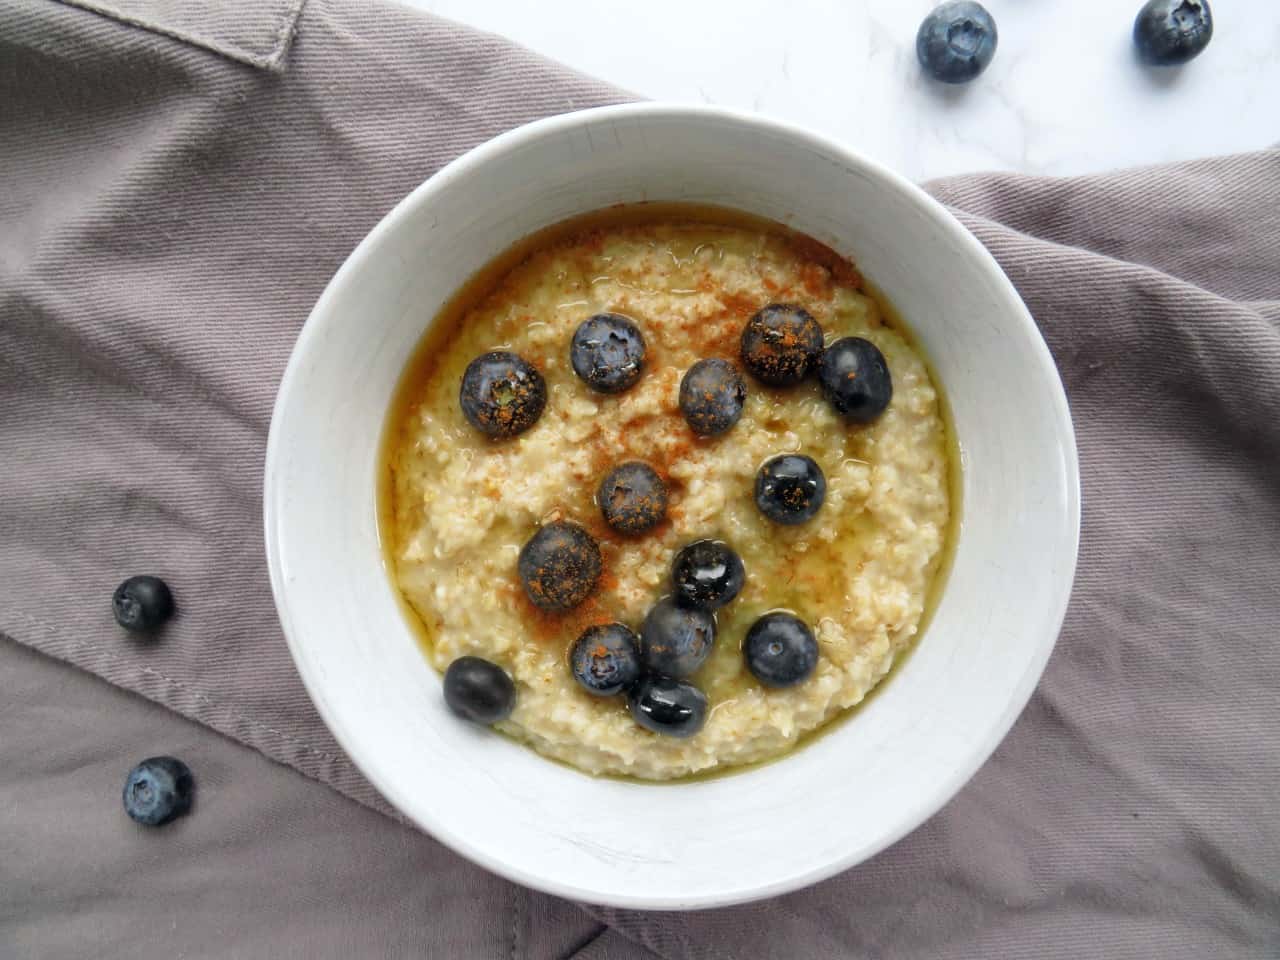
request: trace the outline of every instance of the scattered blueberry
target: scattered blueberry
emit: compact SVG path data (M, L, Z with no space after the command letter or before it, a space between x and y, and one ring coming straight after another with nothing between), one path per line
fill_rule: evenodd
M716 358L700 360L689 368L682 380L679 393L679 406L694 433L704 437L722 434L734 426L741 416L746 397L746 386L736 367L728 361Z
M672 580L675 597L682 606L709 611L724 606L736 597L744 585L745 573L743 562L736 552L721 541L705 539L687 544L675 557L672 567Z
M501 667L487 660L472 656L463 656L453 661L446 670L443 682L444 696L447 706L459 717L481 725L491 725L507 718L513 710L516 692L512 679Z
M538 420L545 406L547 396L545 381L534 367L516 354L504 351L494 351L483 354L472 361L465 370L460 387L460 403L463 414L474 428L491 437L508 438L527 430Z
M806 624L792 614L780 611L766 614L757 620L748 631L743 650L748 669L763 684L770 687L788 687L801 683L813 673L818 659L818 645L812 632Z
M572 339L570 359L575 373L595 391L611 394L624 391L636 383L642 372L645 353L645 343L641 332L631 320L618 314L602 313L591 317L579 325Z
M845 337L834 342L825 350L819 364L818 376L824 394L835 410L847 421L858 423L868 423L876 419L887 407L892 396L892 382L888 365L881 351L871 341L854 337Z
M640 679L641 665L638 636L621 622L588 627L576 641L571 651L570 660L573 676L588 693L599 696L610 696L632 687Z
M559 521L543 525L520 551L517 567L519 576L530 600L541 609L555 612L564 611L577 606L593 591L603 567L598 545L585 529L575 523Z
M775 522L788 525L799 524L812 518L822 505L825 495L826 483L824 475L815 461L808 456L797 454L786 454L772 457L758 470L755 487L755 502L762 513Z
M707 697L699 688L685 681L661 676L649 676L639 682L629 695L629 706L633 717L639 725L655 733L680 738L688 738L699 732L705 723L707 708Z
M967 0L953 0L939 5L922 22L917 34L916 46L919 62L933 78L944 83L957 84L968 82L983 72L994 56L998 39L995 21L981 4Z
M647 671L674 677L687 677L697 670L708 657L714 644L716 629L713 615L707 611L680 607L672 597L665 597L651 608L641 628L641 656Z
M597 498L605 521L615 530L629 534L641 533L654 527L665 518L668 500L666 486L662 479L652 467L640 461L632 461L618 465L605 476L597 491Z
M147 826L161 825L187 813L191 807L194 790L194 780L190 770L182 761L169 756L147 758L130 770L123 789L123 802L126 812L134 821Z
M113 614L118 624L128 630L142 632L154 630L171 617L174 611L174 605L171 593L164 581L154 576L141 575L128 578L115 589L112 599Z
M774 386L789 386L801 382L815 366L823 346L823 333L817 321L803 307L787 304L770 304L754 314L745 327L741 336L740 356L748 371L764 383Z
M1206 48L1213 35L1213 19L1208 0L1150 0L1140 10L1134 22L1133 37L1140 58L1148 64L1162 66L1179 65L1190 61Z

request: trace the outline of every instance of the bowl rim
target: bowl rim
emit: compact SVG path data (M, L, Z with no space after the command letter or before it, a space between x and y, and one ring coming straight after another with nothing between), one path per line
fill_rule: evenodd
M313 306L294 344L273 404L263 475L263 524L270 581L278 617L295 666L319 715L353 765L385 799L411 823L453 851L489 871L524 886L575 901L638 910L693 910L735 905L785 894L825 880L872 858L918 828L946 805L988 760L1030 700L1060 635L1077 569L1081 518L1081 499L1077 445L1067 397L1051 353L1017 290L988 249L940 202L905 177L845 145L798 125L727 107L657 102L640 102L590 108L539 119L501 133L452 160L412 190L378 221L338 268ZM282 420L288 399L337 291L362 268L391 226L437 193L497 156L533 141L564 135L586 123L604 120L692 120L712 119L767 131L815 151L837 157L846 167L888 184L915 202L950 242L962 248L983 265L1018 322L1027 328L1040 374L1052 396L1053 422L1062 453L1067 535L1061 591L1049 621L1054 625L1008 698L1002 716L956 760L950 777L938 784L933 801L923 804L873 843L767 884L700 895L668 898L617 893L606 896L555 878L528 872L484 852L448 824L416 812L398 787L367 767L351 744L352 738L323 695L323 681L309 660L306 644L292 624L279 538L281 485L279 480L284 443Z

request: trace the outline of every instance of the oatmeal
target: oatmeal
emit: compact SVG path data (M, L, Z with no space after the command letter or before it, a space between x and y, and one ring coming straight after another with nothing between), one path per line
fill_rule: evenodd
M391 426L385 529L395 580L426 629L425 654L441 671L463 656L481 657L505 669L515 684L514 707L497 728L543 753L589 772L662 780L775 757L864 698L885 675L918 630L950 527L948 446L938 396L922 358L904 335L890 326L852 267L813 242L776 230L667 218L587 227L549 241L499 278L424 355ZM671 592L673 557L699 539L732 546L745 574L734 599L714 611L714 643L686 680L705 695L705 720L693 735L659 736L639 724L622 696L593 696L574 680L569 651L588 628L618 623L639 635L652 609ZM769 386L741 363L742 333L752 319L781 303L790 313L783 322L810 317L827 343L853 336L892 373L892 400L870 423L855 422L824 393L817 374L773 364L790 386ZM459 387L469 363L498 353L515 354L546 398L535 420L513 435L481 432L460 408ZM600 556L585 590L575 583L569 609L533 603L518 571L522 551L541 529L595 540ZM694 431L681 410L681 381L692 366L707 359L726 360L742 373L746 393L722 432ZM791 521L765 515L756 486L763 465L777 461L816 471L824 486ZM807 625L817 646L800 683L772 686L763 684L743 660L748 633L759 623L751 643L766 653ZM569 346L587 319L622 332L616 353L632 365L621 372L575 369ZM607 523L595 498L606 478L632 474L663 510ZM592 632L612 644L629 631ZM760 618L781 609L797 624Z

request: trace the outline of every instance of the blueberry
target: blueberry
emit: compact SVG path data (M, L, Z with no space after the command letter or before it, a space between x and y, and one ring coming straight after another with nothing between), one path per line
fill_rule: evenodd
M679 407L693 431L700 436L713 436L721 434L733 427L741 416L746 396L746 386L736 367L728 361L721 359L703 359L691 366L682 379L679 394Z
M586 530L577 524L562 521L544 524L520 551L517 567L519 576L530 600L541 609L555 612L564 611L577 606L593 591L602 569L602 560L598 545Z
M128 578L115 589L112 599L113 614L118 624L128 630L142 632L154 630L171 617L174 611L174 605L171 593L164 581L154 576L141 575Z
M641 655L647 671L674 677L687 677L697 670L708 657L714 644L716 628L712 614L706 611L678 606L673 597L665 597L651 608L641 628Z
M194 790L194 780L190 770L181 760L168 756L147 758L130 770L123 788L123 801L126 812L134 821L147 826L162 825L190 811Z
M460 403L463 414L474 428L491 437L508 438L527 430L538 420L545 406L547 394L544 379L534 367L516 354L504 351L494 351L483 354L470 362L463 375L460 391Z
M818 368L818 377L824 394L835 410L847 421L858 423L868 423L876 419L887 407L892 396L892 383L889 368L881 351L871 342L862 338L846 337L833 342L824 352Z
M599 392L611 394L623 391L635 384L642 373L645 354L645 343L641 332L631 320L618 314L605 313L592 316L578 327L572 339L570 357L574 371L589 387Z
M631 461L619 465L607 474L598 488L597 497L604 519L614 530L629 534L641 533L654 527L665 518L668 500L666 485L656 471L643 462Z
M675 557L672 567L672 580L675 597L682 606L709 611L724 606L736 597L744 585L745 573L743 562L736 552L720 541L705 539L687 544Z
M803 308L788 304L770 304L753 315L741 335L740 356L748 371L764 383L774 386L789 386L801 382L817 363L823 344L823 333L817 321Z
M462 718L481 725L490 725L506 719L514 708L516 692L512 679L501 667L487 660L472 656L463 656L451 662L444 675L443 686L445 702L452 712Z
M574 678L589 693L599 696L609 696L630 688L640 679L641 665L638 636L621 622L588 627L578 638L570 652L570 663Z
M818 645L810 628L794 615L784 612L772 612L760 617L747 632L743 650L746 664L751 673L763 684L770 687L788 687L801 683L813 673L818 659Z
M758 470L755 487L755 502L764 515L777 523L791 525L802 523L812 518L822 505L825 495L826 483L824 475L815 461L807 456L796 454L787 454L772 457Z
M685 681L662 676L649 676L640 681L629 696L629 707L633 717L639 725L655 733L678 738L688 738L699 732L705 723L707 708L707 697L699 688Z
M936 7L922 22L917 34L916 43L917 56L923 68L936 80L951 84L965 83L977 77L990 63L996 50L998 38L995 21L981 4L967 0L951 0Z
M1150 0L1140 10L1134 22L1133 39L1140 58L1148 64L1161 66L1178 65L1188 62L1204 50L1212 39L1213 19L1208 0Z

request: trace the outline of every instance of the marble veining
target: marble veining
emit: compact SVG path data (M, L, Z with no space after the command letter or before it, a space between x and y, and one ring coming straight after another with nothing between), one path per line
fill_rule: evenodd
M811 127L889 165L915 180L978 170L1008 170L1036 174L1067 175L1265 147L1276 142L1280 75L1280 16L1267 0L1216 0L1214 38L1206 52L1187 66L1170 70L1141 66L1132 54L1131 28L1140 0L1111 0L1090 5L1087 17L1070 0L987 0L1001 37L996 57L987 72L968 87L950 88L925 78L915 62L914 33L933 0L648 0L643 4L602 4L597 0L557 0L552 4L528 4L519 0L407 0L408 4L501 34L555 59L649 98L683 102L703 102L753 111Z

